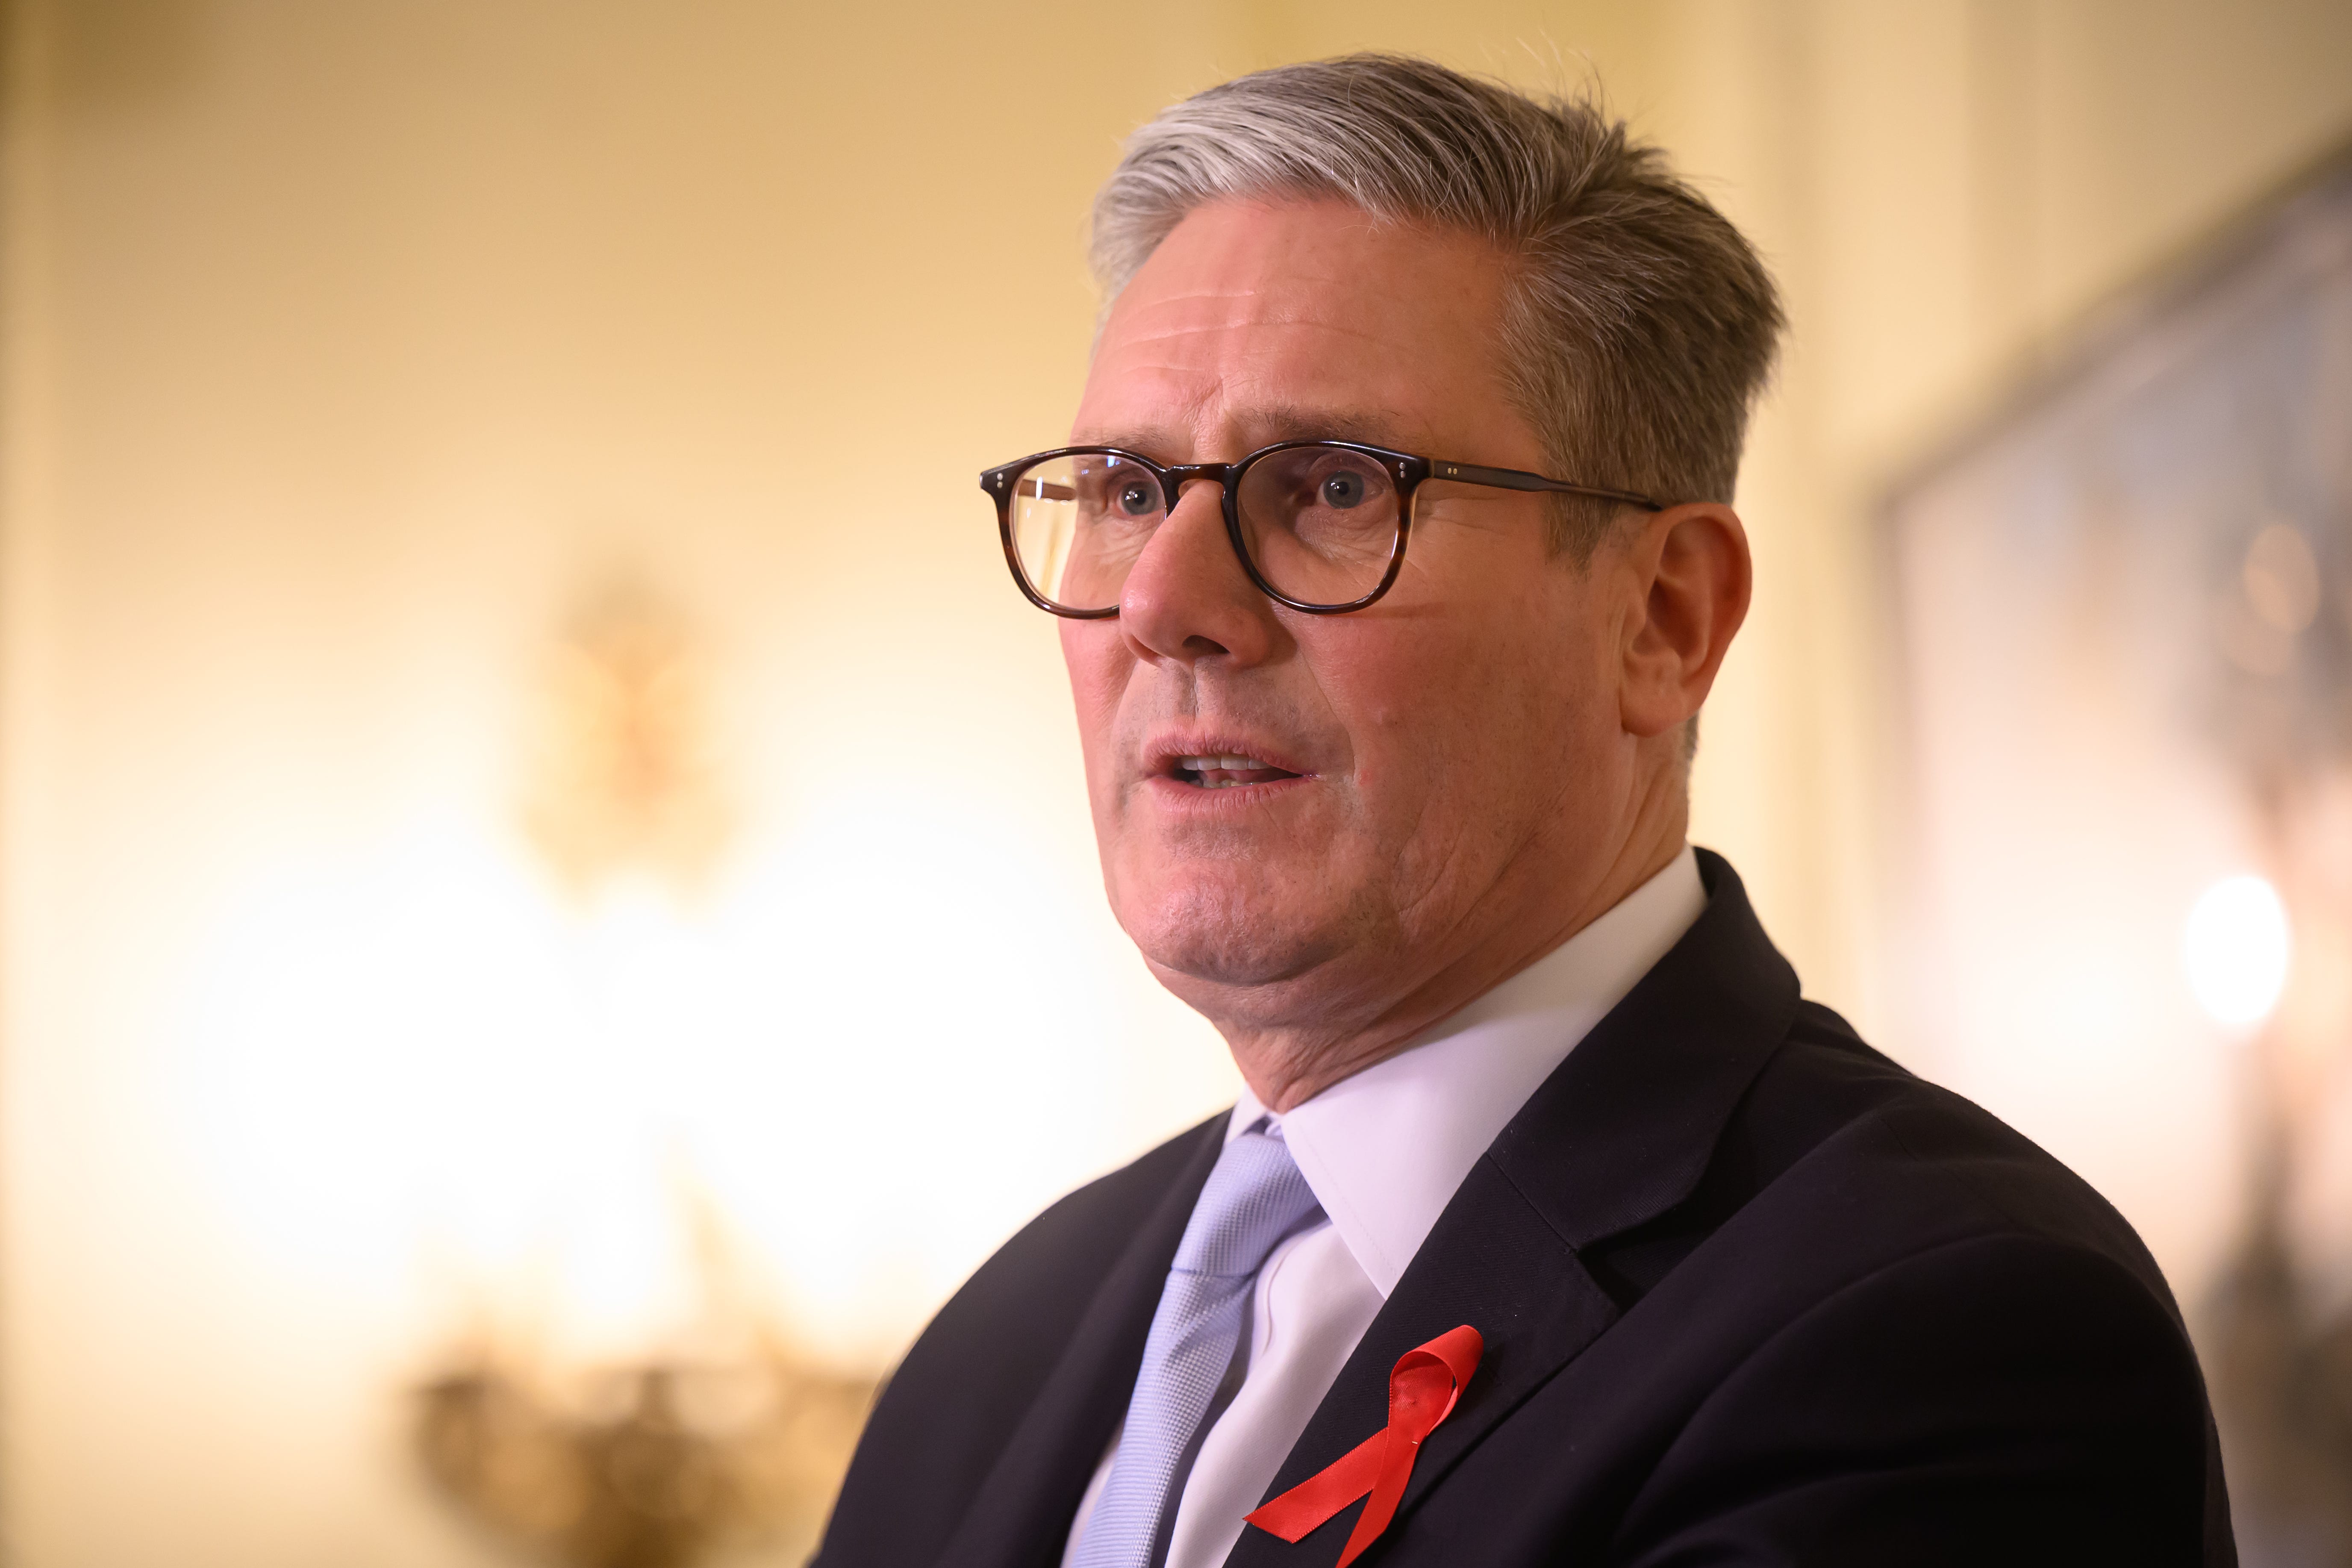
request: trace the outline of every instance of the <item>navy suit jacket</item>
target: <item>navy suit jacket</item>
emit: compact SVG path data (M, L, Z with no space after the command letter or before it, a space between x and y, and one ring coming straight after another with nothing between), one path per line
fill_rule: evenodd
M1270 1497L1322 1469L1384 1425L1389 1371L1403 1352L1465 1321L1485 1335L1486 1354L1453 1414L1425 1443L1393 1523L1360 1561L1369 1568L1429 1564L2203 1564L2235 1563L2218 1449L2200 1369L2166 1282L2126 1221L2050 1156L1972 1104L1919 1080L1868 1047L1832 1013L1805 1001L1725 861L1700 852L1710 902L1697 923L1543 1084L1475 1164L1268 1488ZM943 1308L889 1381L866 1427L815 1562L819 1568L1054 1568L1087 1480L1123 1418L1166 1268L1223 1140L1220 1116L1060 1201L1014 1237ZM1232 1568L1332 1568L1360 1504L1293 1545L1248 1527L1228 1560Z

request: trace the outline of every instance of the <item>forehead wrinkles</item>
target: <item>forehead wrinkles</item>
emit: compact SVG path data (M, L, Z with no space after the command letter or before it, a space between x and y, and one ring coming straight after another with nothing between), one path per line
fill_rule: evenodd
M1113 430L1171 430L1242 435L1251 440L1336 437L1379 440L1399 424L1420 425L1404 415L1415 356L1383 334L1349 321L1319 319L1304 311L1279 319L1245 313L1222 320L1152 321L1143 316L1100 345L1076 424L1081 438L1108 438Z
M1500 326L1501 258L1472 237L1376 224L1339 203L1204 207L1185 219L1126 284L1099 336L1071 439L1139 446L1169 461L1229 458L1270 440L1336 437L1407 447L1425 438L1445 447L1477 446L1508 394L1494 340Z
M1280 337L1294 333L1328 333L1385 346L1394 334L1379 330L1398 312L1416 308L1405 301L1373 302L1351 296L1349 281L1334 276L1286 274L1255 285L1197 289L1165 296L1150 291L1147 279L1131 286L1114 309L1097 349L1131 349L1174 340L1202 341L1246 332L1267 332Z

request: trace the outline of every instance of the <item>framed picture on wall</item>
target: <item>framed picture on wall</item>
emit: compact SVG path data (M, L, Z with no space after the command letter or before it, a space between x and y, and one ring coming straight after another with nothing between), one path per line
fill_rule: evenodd
M2116 1202L2158 1252L2203 1342L2248 1563L2352 1562L2352 157L2345 157L2098 317L2055 365L1892 491L1882 513L1904 741L1900 884L1912 935L1905 1007L1945 1079L2053 1149Z

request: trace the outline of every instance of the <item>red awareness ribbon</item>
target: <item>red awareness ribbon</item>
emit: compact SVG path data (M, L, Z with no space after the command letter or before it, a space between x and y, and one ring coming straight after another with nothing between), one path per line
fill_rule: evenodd
M1466 1323L1440 1335L1402 1355L1391 1373L1388 1426L1327 1468L1247 1514L1246 1521L1294 1544L1368 1492L1370 1499L1338 1559L1338 1568L1345 1568L1386 1530L1401 1502L1422 1442L1447 1417L1482 1358L1483 1338Z

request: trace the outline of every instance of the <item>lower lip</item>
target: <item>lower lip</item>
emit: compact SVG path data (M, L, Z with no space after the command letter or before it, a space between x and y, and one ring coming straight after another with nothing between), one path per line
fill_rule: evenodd
M1270 805L1315 782L1310 775L1290 775L1262 782L1208 787L1189 784L1167 775L1154 775L1145 782L1150 797L1163 808L1195 812L1253 808Z

